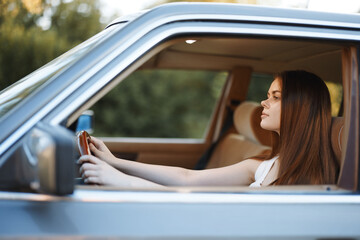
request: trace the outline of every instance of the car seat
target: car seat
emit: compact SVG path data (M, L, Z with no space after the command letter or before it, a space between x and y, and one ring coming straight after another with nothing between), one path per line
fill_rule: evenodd
M344 118L342 117L334 117L332 118L331 131L331 142L332 148L336 157L336 158L340 165L341 165L342 146L343 138Z
M233 120L236 133L231 133L225 136L219 143L215 149L206 167L206 169L226 166L231 165L243 160L263 153L271 149L271 132L263 129L260 126L262 107L256 102L245 101L238 106L235 110ZM344 117L333 117L331 127L331 145L337 160L341 165L342 145L343 139Z
M235 109L233 118L234 126L236 130L236 133L230 133L224 136L224 137L216 147L206 167L207 169L231 165L253 156L259 155L270 149L271 143L271 132L263 129L260 126L262 108L259 103L247 101L243 102Z

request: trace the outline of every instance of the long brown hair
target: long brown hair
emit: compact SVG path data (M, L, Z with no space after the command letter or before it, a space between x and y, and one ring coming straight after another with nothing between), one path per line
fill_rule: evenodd
M276 77L279 80L282 91L281 96L281 104L280 135L276 136L273 142L272 156L278 155L280 166L278 175L278 179L273 183L276 185L299 184L334 184L338 178L339 166L331 146L330 130L331 126L331 104L329 92L325 83L315 74L300 70L294 71L287 71L277 74Z

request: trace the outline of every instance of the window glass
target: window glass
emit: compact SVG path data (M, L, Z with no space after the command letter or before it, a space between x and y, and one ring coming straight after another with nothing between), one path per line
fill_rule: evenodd
M342 114L341 108L342 104L343 94L343 88L341 83L325 82L329 90L332 106L332 116L341 116Z
M68 67L75 62L83 57L87 53L93 49L98 44L112 34L111 33L115 31L106 29L74 48L60 56L43 67L32 73L8 87L0 92L0 118L8 112L37 89L45 83L51 79L57 74Z
M137 137L168 138L203 138L210 120L213 111L220 96L228 74L227 72L188 70L141 70L134 73L124 80L91 108L95 114L94 136Z
M247 97L247 101L254 101L260 103L261 101L266 99L268 90L273 80L273 76L274 75L270 74L253 73L251 78L250 85L248 91Z
M259 103L266 98L268 90L273 80L273 74L267 74L253 73L252 76L248 92L247 99L249 101L254 101ZM343 95L342 83L325 82L329 90L332 106L332 116L341 116L342 114L341 108Z

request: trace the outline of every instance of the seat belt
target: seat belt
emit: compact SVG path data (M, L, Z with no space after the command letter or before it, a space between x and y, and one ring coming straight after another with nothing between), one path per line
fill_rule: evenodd
M213 152L220 141L229 129L233 124L233 112L236 106L246 99L247 91L249 87L251 76L252 68L245 66L238 66L233 68L231 72L230 85L227 87L229 91L227 95L225 100L228 105L226 106L227 110L225 121L220 132L217 140L213 143L211 145L200 158L194 169L199 170L205 169L211 157Z
M214 142L211 145L204 153L199 160L196 165L194 169L195 170L204 170L207 165L211 157L213 152L218 144L225 134L230 128L233 124L233 110L229 107L228 106L227 114L224 124L220 132L218 139Z

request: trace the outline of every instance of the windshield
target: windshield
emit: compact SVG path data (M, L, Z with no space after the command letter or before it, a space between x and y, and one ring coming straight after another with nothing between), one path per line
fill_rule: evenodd
M97 34L83 43L72 49L49 63L32 73L15 83L0 92L0 117L4 116L8 112L12 109L33 92L56 75L73 64L97 45L105 39L109 37L114 30L119 28L108 28Z

